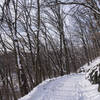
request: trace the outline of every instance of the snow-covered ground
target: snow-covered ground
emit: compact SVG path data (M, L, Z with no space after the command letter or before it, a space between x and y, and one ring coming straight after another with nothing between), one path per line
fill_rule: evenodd
M91 83L84 77L86 77L85 73L78 73L80 74L75 74L67 75L60 77L49 80L49 79L43 82L35 88L27 95L19 99L20 100L100 100L100 93L97 91L98 85L91 85ZM87 65L87 64L83 66L86 70L87 69L98 64L100 61L100 57L96 59L90 64L90 66Z
M85 74L83 73L79 73L81 74L64 75L66 76L55 78L57 79L48 80L44 82L35 88L27 95L23 97L20 99L18 100L100 100L100 93L98 92L97 91L97 87L99 86L95 85L91 85L91 83L87 80L85 78Z
M98 57L91 62L93 63L90 63L89 67L88 64L86 64L83 66L81 67L83 68L87 71L90 67L93 67L100 63L100 57Z

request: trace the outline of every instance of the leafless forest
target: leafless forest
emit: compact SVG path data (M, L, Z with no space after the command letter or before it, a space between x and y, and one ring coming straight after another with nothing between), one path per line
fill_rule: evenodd
M73 72L77 72L77 69L81 66L92 61L96 57L100 56L100 7L97 5L100 5L100 0L0 0L0 100L18 100L19 97L23 96L33 89L37 85L47 78L50 78L64 75L65 74L69 74Z

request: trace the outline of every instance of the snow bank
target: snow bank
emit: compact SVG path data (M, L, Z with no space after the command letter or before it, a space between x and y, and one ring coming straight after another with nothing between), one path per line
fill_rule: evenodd
M43 82L36 87L30 92L25 96L17 100L37 100L37 97L41 97L40 96L43 92L44 87L43 89L42 87L46 85L47 85L48 81L49 82L53 80L48 79L47 80Z
M86 64L80 68L84 68L85 70L86 71L92 67L93 67L99 64L100 62L100 57L98 57L95 59L91 62L90 61L90 65Z

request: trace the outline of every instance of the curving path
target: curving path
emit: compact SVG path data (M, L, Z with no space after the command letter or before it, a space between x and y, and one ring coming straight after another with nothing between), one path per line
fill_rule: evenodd
M83 73L84 74L79 74L65 75L65 76L50 80L41 84L37 87L31 92L27 95L21 99L18 100L100 100L100 93L97 92L97 85L91 85L89 81L85 79L85 74Z

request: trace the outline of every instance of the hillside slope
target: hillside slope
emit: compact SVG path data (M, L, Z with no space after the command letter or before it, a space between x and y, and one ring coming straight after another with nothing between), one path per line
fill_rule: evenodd
M84 68L86 71L91 67L93 67L100 63L100 57L97 57L97 58L93 60L90 64L91 65L86 64L80 68Z

